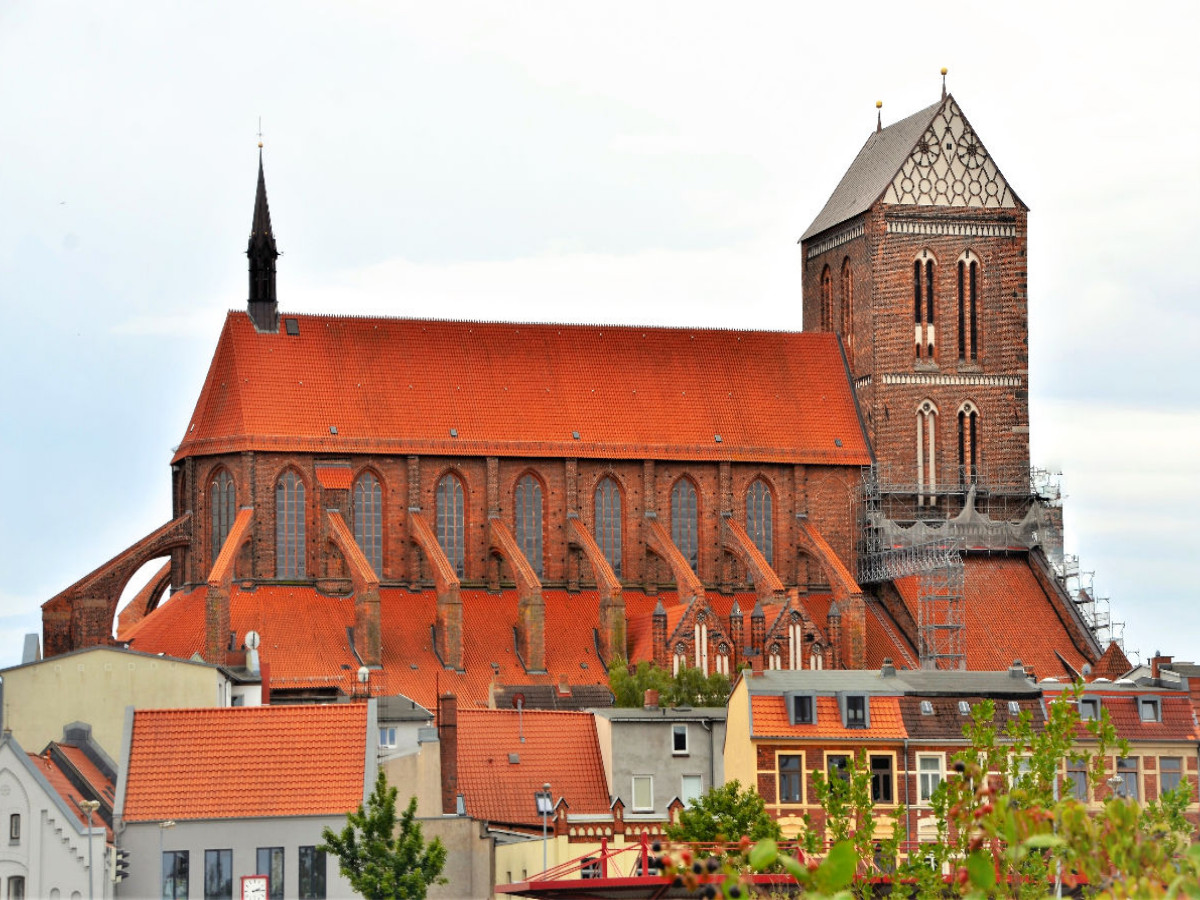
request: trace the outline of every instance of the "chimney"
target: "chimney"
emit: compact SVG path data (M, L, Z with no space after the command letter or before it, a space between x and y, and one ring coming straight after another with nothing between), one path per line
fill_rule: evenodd
M1018 659L1013 661L1012 665L1008 668L1010 678L1023 680L1027 678L1027 673L1021 660Z
M457 703L455 695L447 693L440 696L438 702L438 732L442 778L441 790L443 814L456 815L458 790L457 775Z
M1161 651L1157 651L1150 661L1151 667L1151 676L1156 679L1159 678L1162 667L1171 665L1174 657L1162 655Z
M882 678L894 678L896 675L896 670L891 656L884 659L880 674Z
M660 696L658 691L654 689L646 689L644 693L644 709L658 709Z

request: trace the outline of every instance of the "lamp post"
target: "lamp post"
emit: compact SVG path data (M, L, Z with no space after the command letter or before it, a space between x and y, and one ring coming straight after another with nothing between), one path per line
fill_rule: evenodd
M1120 775L1115 774L1106 780L1114 796L1124 798L1124 792L1122 788L1124 781Z
M99 801L95 800L85 800L79 802L80 808L85 811L87 817L88 829L88 868L89 890L89 900L94 900L93 842L91 833L93 825L92 816L99 806Z
M548 867L547 854L548 815L553 811L553 804L550 783L544 783L543 790L535 792L535 796L537 808L543 819L543 874Z

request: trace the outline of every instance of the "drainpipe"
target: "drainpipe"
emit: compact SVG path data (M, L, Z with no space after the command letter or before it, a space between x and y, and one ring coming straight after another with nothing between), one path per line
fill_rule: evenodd
M701 720L702 727L708 732L708 736L710 764L710 777L709 790L715 789L715 767L714 744L713 729L709 720Z
M905 738L903 742L904 766L904 777L906 818L906 843L912 844L911 814L910 791L910 775L908 762L909 758L909 739Z

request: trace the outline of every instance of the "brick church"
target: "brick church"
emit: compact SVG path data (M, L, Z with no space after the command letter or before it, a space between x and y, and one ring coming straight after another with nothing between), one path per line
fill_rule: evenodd
M45 654L112 642L151 652L236 665L252 630L275 699L310 699L354 693L364 668L370 693L407 695L431 709L440 690L481 706L501 688L524 685L579 686L606 683L606 666L615 658L730 673L739 668L874 668L890 657L898 667L1005 669L1017 658L1039 677L1075 675L1105 653L1051 565L1061 517L1033 488L1029 467L1026 210L951 95L939 102L872 134L801 240L804 332L785 332L476 322L287 313L276 298L276 251L261 157L250 240L248 307L228 314L198 400L170 466L174 505L167 523L43 605ZM156 558L163 566L118 616L118 600L134 572Z

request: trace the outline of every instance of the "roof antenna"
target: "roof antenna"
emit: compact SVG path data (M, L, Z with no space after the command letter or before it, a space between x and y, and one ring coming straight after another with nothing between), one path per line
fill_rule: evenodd
M947 96L946 85L946 77L948 70L945 66L941 68L942 84L942 91L941 98L944 102Z
M881 109L883 104L881 100L879 100L875 103L877 110L877 128L876 133L880 133L882 129L881 122Z

